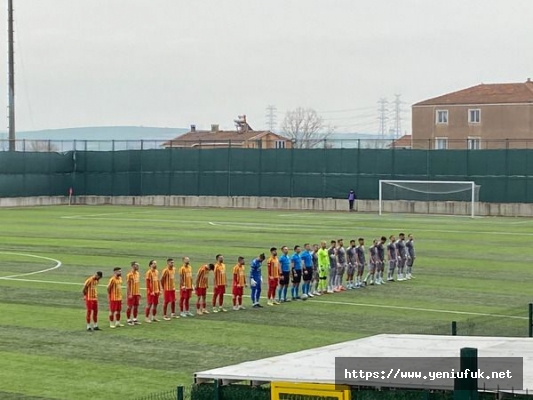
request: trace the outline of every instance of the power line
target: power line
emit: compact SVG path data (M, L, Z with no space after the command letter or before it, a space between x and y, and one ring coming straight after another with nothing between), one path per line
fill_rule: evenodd
M372 110L375 108L373 107L362 107L358 108L346 109L334 110L318 111L319 114L338 113L350 112L359 111L365 111Z
M379 133L382 139L384 139L386 134L388 118L388 106L389 102L386 98L382 98L378 101L379 107L378 111L379 113L379 118L378 116L379 124Z
M267 112L266 117L266 124L270 132L274 132L275 127L276 129L277 121L277 108L273 105L268 105L266 109Z

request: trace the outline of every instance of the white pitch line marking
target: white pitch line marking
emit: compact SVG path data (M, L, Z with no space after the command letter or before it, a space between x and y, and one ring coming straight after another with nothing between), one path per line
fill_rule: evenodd
M39 274L51 271L61 267L62 263L61 261L52 258L41 256L24 253L20 253L0 251L1 254L15 255L25 257L29 257L47 260L55 262L56 264L54 267L32 272L1 277L0 278L1 279L7 280L19 277Z
M251 227L277 229L289 229L281 220L279 224L262 223L226 222L222 222L195 220L174 220L164 219L112 218L81 216L73 216L68 219L89 220L100 220L113 221L136 222L155 222L178 223L203 223L207 222L211 225L216 226L223 226L240 228L246 226ZM508 236L533 236L533 233L529 232L485 231L463 230L428 229L417 228L417 232L447 233L464 234L478 234L485 235ZM396 231L402 231L406 227L380 227L379 230ZM349 226L350 230L358 229L359 230L371 230L375 232L376 228L357 226ZM302 225L301 227L306 229L323 228L323 225Z
M428 312L446 314L480 316L502 318L527 320L528 317L513 316L487 313L473 312L451 310L433 309L413 307L401 306L381 305L362 303L358 303L314 299L306 301L310 303L316 302L318 303L351 306L390 309L420 312ZM0 279L15 281L53 284L82 286L81 283L58 281L40 280L17 278L4 277ZM226 297L232 297L232 294L225 294ZM140 290L147 290L143 286ZM208 292L207 294L211 295L214 293ZM266 297L262 297L261 298L266 299Z

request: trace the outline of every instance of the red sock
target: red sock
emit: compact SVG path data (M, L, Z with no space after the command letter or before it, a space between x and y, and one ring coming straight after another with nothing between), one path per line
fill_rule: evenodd
M222 307L223 303L223 295L220 295L219 300L219 306Z
M175 302L171 302L171 313L174 314L175 312L176 304Z
M96 325L97 322L98 312L97 308L96 310L93 310L93 321Z
M188 296L185 300L185 308L188 313L190 309L190 299Z
M217 295L215 295L217 294L213 295L212 302L212 306L215 307L217 299Z
M90 322L91 312L92 311L88 310L86 312L86 323L89 324Z
M186 298L182 297L180 299L180 312L183 312L184 311L184 307L185 299Z
M138 307L136 306L134 306L133 311L133 318L136 319L137 319L138 313Z
M203 304L203 309L206 309L206 302L205 301L201 304Z
M242 305L242 296L239 296L238 301L239 305Z
M167 316L168 304L169 303L165 303L164 306L164 311L163 309L164 313L164 316Z
M196 306L197 310L200 309L201 305L202 304L198 301L197 300Z
M155 318L157 310L155 306L152 310L152 316L154 316Z
M120 321L121 318L121 314L120 313L116 313L116 321Z
M127 308L127 313L126 311L127 317L128 321L129 320L131 316L131 308Z
M236 306L237 302L237 299L234 295L233 300L233 306Z
M148 318L150 314L150 307L146 307L145 310L145 317Z
M112 322L113 322L113 315L109 315L109 321Z

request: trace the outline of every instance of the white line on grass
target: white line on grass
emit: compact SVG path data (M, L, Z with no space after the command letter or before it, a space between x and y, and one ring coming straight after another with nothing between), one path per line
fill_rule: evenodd
M18 274L2 277L0 279L8 280L11 279L24 276L28 276L48 272L54 270L62 266L62 262L52 258L41 256L24 253L20 253L0 251L1 254L15 255L19 256L36 258L41 259L52 261L57 264L53 267L37 271L26 273ZM27 280L30 281L32 280Z
M244 222L221 222L197 220L179 220L159 219L117 218L101 217L79 216L73 216L68 219L89 220L124 221L125 222L153 222L176 223L207 223L213 226L222 226L240 228L245 227L282 230L291 228L281 221L280 224ZM462 234L475 234L505 236L533 236L532 232L517 232L495 231L452 230L438 229L431 229L417 228L417 232L449 233ZM402 231L406 227L380 227L379 230L396 231ZM357 229L365 231L375 231L375 228L356 226L350 226L351 230ZM303 225L302 228L323 228L323 225Z
M420 312L428 312L446 314L480 316L527 320L528 317L513 316L496 314L473 312L460 311L423 308L402 306L381 305L362 303L343 302L339 301L319 300L315 298L315 299L307 301L311 303L315 302L318 303L340 305L362 307L390 309ZM81 283L68 282L58 281L40 280L17 278L4 277L0 279L15 281L53 284L82 286ZM232 294L225 294L226 297L232 297ZM208 296L214 293L208 292ZM141 290L146 290L146 288L141 288ZM267 297L261 297L265 299Z

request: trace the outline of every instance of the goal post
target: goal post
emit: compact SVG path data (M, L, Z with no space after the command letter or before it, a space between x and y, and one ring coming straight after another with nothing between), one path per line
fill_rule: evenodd
M420 202L427 203L428 214L431 207L431 203L444 202L454 202L461 203L468 208L468 212L460 213L463 215L469 215L473 218L476 214L476 205L479 200L479 195L480 185L476 185L475 181L428 181L406 180L379 180L379 215L382 215L384 211L384 203L397 201Z

